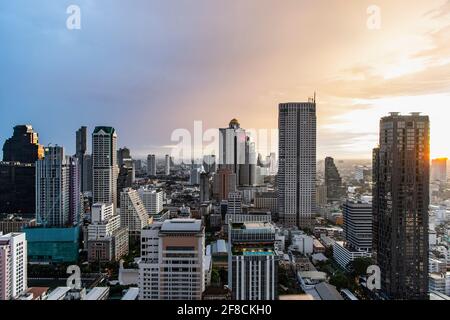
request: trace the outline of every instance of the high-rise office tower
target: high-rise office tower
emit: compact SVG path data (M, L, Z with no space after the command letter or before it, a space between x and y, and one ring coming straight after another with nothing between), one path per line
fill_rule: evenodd
M202 172L200 175L200 202L202 203L208 201L210 201L211 187L211 181L210 183L211 178L209 174L205 172Z
M164 170L165 168L165 174L166 176L170 175L171 160L169 155L165 155L165 165Z
M243 223L233 223L229 226L228 259L228 286L232 291L233 299L240 300L275 300L278 296L277 292L278 282L278 262L275 252L275 228L271 223L263 222L245 222Z
M126 147L122 148L120 148L117 152L117 156L118 166L120 167L124 165L131 168L133 167L133 161L130 150Z
M409 300L428 299L428 251L429 247L428 228L428 220L430 165L429 118L416 113L409 115L401 115L397 113L391 113L389 117L383 117L380 122L380 131L379 148L374 149L373 164L373 248L376 254L376 261L381 270L381 283L382 291L389 299L404 299Z
M118 176L117 155L117 135L115 129L111 127L96 127L92 135L92 146L93 168L93 203L104 203L106 204L113 203L114 207L117 208L117 180Z
M437 181L446 182L447 180L447 165L448 159L446 158L438 158L432 160L431 175L431 180L433 181Z
M213 184L213 195L216 200L220 202L227 199L230 192L235 192L237 189L237 179L236 175L233 171L226 167L223 167L218 169L217 173L214 175Z
M117 204L120 208L120 194L123 189L132 187L135 180L135 171L134 162L132 158L130 150L125 147L117 150L117 155L119 170L117 182Z
M236 174L237 185L254 185L256 182L256 164L257 159L254 142L252 143L249 136L245 130L241 128L237 119L232 119L229 124L228 128L223 128L219 129L219 168L227 168Z
M76 131L76 151L75 155L78 159L79 165L79 178L81 189L84 193L84 191L89 191L84 189L85 184L84 180L85 176L84 171L85 166L84 163L85 157L87 150L87 127L83 126Z
M339 201L344 194L344 190L342 184L342 179L336 166L333 158L327 157L325 160L325 183L327 190L327 198L328 202Z
M83 158L83 162L82 166L83 166L82 172L83 170L82 177L83 175L82 184L82 192L92 192L93 188L93 168L92 155L86 154Z
M0 212L14 214L19 214L24 217L30 218L35 216L36 211L35 206L36 199L35 198L35 164L14 162L0 162Z
M139 195L138 191L130 188L124 189L121 193L121 206L120 210L121 224L122 227L127 227L130 235L133 236L140 236L141 231L144 227L148 225L149 221L149 216Z
M205 155L203 158L203 165L205 172L210 174L216 172L217 163L216 162L216 156L214 155Z
M204 172L203 168L202 167L198 167L194 165L191 168L190 173L190 177L189 181L190 185L194 186L195 185L199 185L200 183L200 176L202 172Z
M147 174L150 176L156 176L156 156L153 154L147 156Z
M34 131L31 125L19 125L14 127L14 131L13 136L5 141L3 148L3 161L14 162L29 163L33 163L44 156L44 151L43 146L39 144L38 138L38 134Z
M347 244L351 249L361 251L372 251L372 205L369 201L365 201L353 199L348 199L343 205L343 226L344 236L347 242Z
M68 157L69 175L69 223L73 225L79 225L82 221L84 217L84 213L83 200L81 187L80 176L81 178L80 171L81 169L78 157Z
M30 125L20 125L14 127L14 131L13 136L5 141L3 148L3 162L0 162L0 212L5 213L19 214L23 216L30 217L35 215L35 161L42 158L44 154L43 146L38 143L38 135Z
M205 288L205 280L203 263L205 254L205 231L201 220L187 219L173 219L151 224L142 231L141 238L142 250L139 265L139 300L201 300L202 294Z
M4 235L0 235L0 300L9 300L14 298L23 293L27 290L27 243L24 233L11 233Z
M86 154L87 150L87 127L83 126L81 128L76 131L76 156L78 157Z
M301 228L312 228L312 217L316 210L315 190L316 170L316 104L314 100L306 103L285 103L279 105L279 157L278 180L278 196L279 216L282 223L286 226L297 226Z
M45 157L36 162L36 215L37 223L46 227L58 226L61 227L69 225L70 216L70 200L69 202L70 192L69 188L70 182L70 177L68 160L65 155L62 147L56 146L45 148Z

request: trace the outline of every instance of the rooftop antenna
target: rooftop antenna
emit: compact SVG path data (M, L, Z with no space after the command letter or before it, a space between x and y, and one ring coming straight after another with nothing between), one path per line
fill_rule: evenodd
M316 91L314 91L314 98L313 102L316 103Z

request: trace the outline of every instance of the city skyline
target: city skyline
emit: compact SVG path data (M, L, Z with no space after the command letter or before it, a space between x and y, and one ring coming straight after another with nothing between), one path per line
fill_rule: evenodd
M6 48L0 55L0 66L4 71L0 84L4 88L0 100L0 106L9 116L0 118L0 145L11 135L11 127L20 124L32 124L44 145L51 143L64 146L69 155L75 153L74 132L84 124L90 133L97 125L107 125L116 128L120 137L119 146L129 146L134 157L144 159L149 154L163 155L170 152L170 135L176 128L185 128L191 131L195 120L202 120L205 128L222 128L233 118L237 118L244 128L277 129L277 107L279 103L304 100L317 90L318 128L318 159L332 156L338 159L370 159L372 147L376 147L378 119L390 112L406 113L420 111L431 117L431 158L450 157L450 148L446 140L446 120L441 111L450 103L448 70L450 66L448 41L450 26L447 18L450 11L449 1L395 1L377 1L381 11L380 30L370 30L367 26L367 8L371 3L363 1L344 8L335 1L320 1L313 6L305 1L286 1L280 4L270 0L258 1L258 10L254 10L255 2L226 4L222 1L200 1L193 5L181 3L176 6L158 1L147 2L139 1L132 7L113 1L76 1L82 10L81 30L68 31L65 26L67 2L19 5L21 1L1 3L0 26L0 36ZM305 42L315 50L305 50ZM220 11L220 20L213 14ZM169 25L166 21L178 21Z

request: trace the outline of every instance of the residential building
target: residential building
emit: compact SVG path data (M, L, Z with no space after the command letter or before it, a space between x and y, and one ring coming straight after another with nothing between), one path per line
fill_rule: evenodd
M0 235L0 300L10 300L18 296L27 290L27 241L24 233L11 233L4 235Z
M163 189L155 189L147 186L145 187L141 187L138 191L141 200L149 216L160 214L163 209L164 193Z
M229 247L228 250L228 286L232 291L233 300L273 300L277 299L278 277L278 263L274 245L275 239L275 227L270 223L252 223L247 222L243 223L232 223L228 230Z
M138 191L130 188L124 189L121 193L121 202L120 214L121 220L121 226L128 228L129 234L132 236L139 236L142 229L149 224L149 216L139 195Z
M373 151L373 248L376 253L376 262L381 271L381 290L389 299L404 300L421 300L428 299L428 256L429 242L428 233L429 229L428 222L430 167L430 131L429 118L416 113L409 115L401 115L397 113L392 113L388 117L383 117L380 122L380 134L379 147Z

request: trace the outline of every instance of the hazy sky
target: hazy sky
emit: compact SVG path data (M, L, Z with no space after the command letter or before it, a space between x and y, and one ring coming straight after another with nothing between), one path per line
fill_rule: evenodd
M432 123L432 156L450 156L449 129L450 109L450 0L200 0L57 0L1 0L0 8L0 146L11 134L15 124L31 124L39 132L41 144L57 143L66 147L69 153L74 152L75 130L85 124L91 132L95 125L110 125L116 127L119 137L119 146L128 146L136 158L149 153L167 153L171 134L177 127L192 130L194 120L202 120L205 129L223 127L233 118L238 118L243 128L277 129L278 102L304 101L316 91L318 103L318 157L333 156L337 158L370 158L372 148L376 146L379 118L391 111L409 112L419 111L430 115ZM66 7L76 3L81 9L81 30L67 30L66 25ZM367 27L367 8L374 3L381 9L381 30L372 30Z

